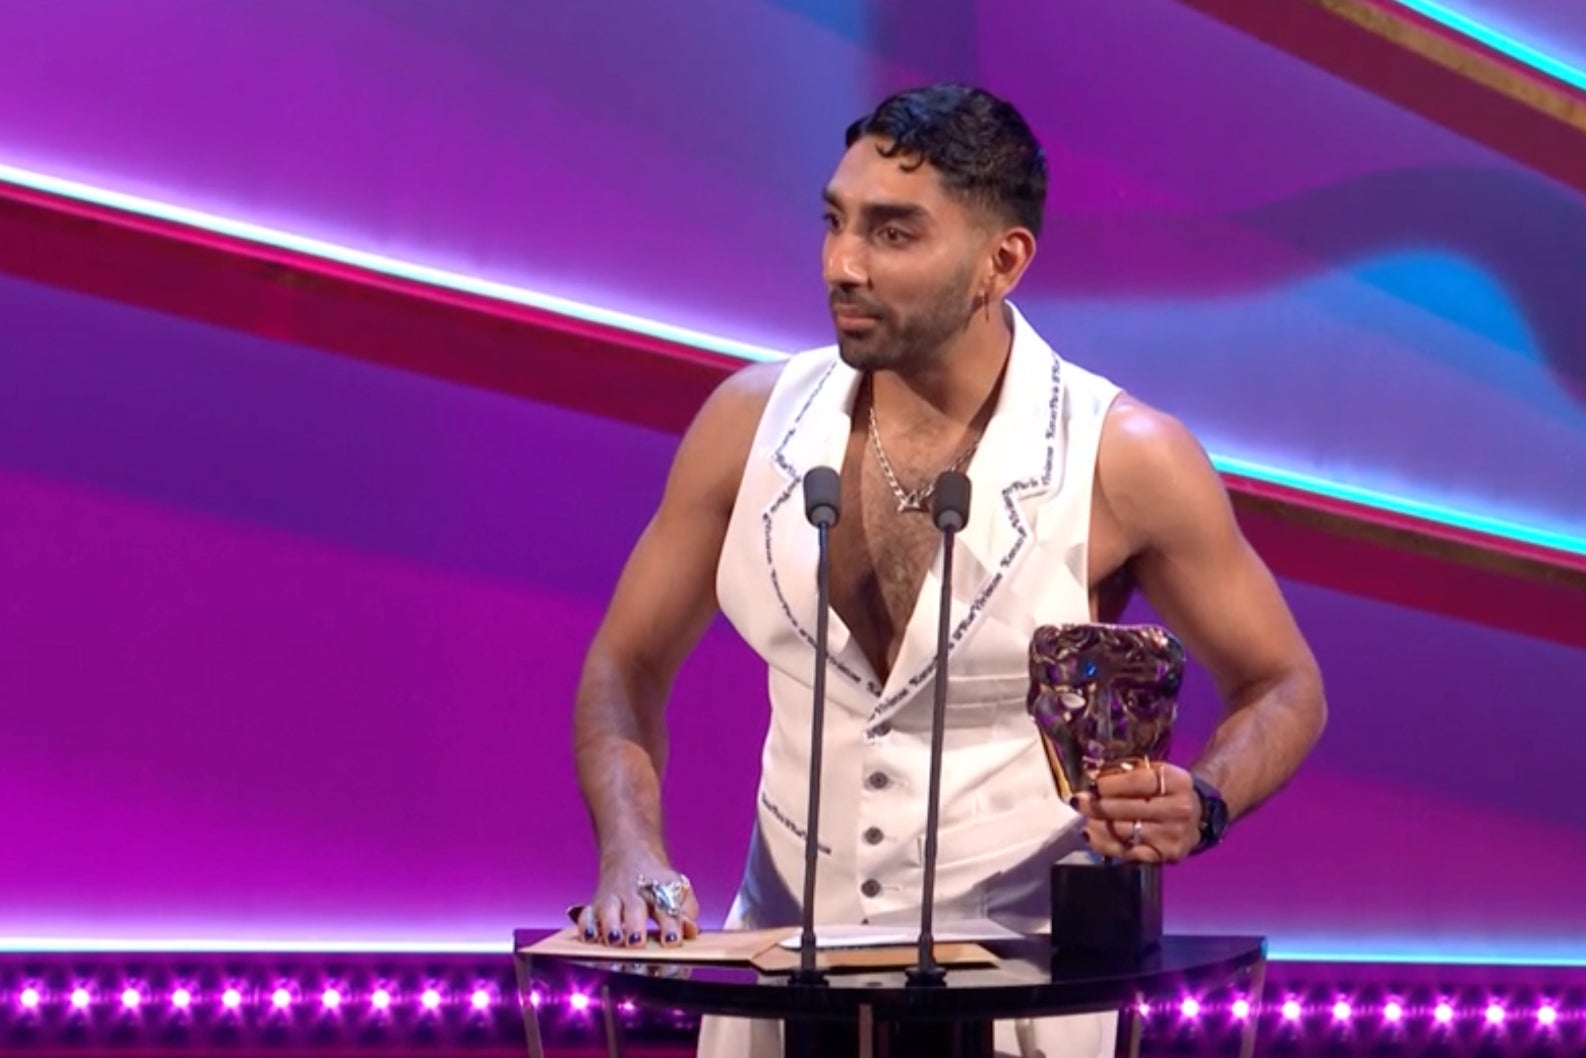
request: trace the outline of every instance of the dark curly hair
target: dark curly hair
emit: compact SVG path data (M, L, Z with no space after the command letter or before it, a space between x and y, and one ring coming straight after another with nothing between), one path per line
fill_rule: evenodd
M1048 183L1045 155L1022 115L1010 104L976 87L952 84L940 84L911 89L889 96L870 114L853 122L846 131L847 147L866 136L891 141L881 149L882 156L908 158L910 169L928 163L939 171L946 189L1040 235Z

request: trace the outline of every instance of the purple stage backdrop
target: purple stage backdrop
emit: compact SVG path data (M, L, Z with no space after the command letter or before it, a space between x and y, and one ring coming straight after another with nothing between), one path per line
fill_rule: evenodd
M589 886L595 865L570 766L568 715L581 654L626 551L655 502L673 438L6 280L0 290L9 343L0 365L0 622L0 697L6 712L0 824L0 936L500 941L512 925L550 922ZM1270 931L1280 952L1582 955L1586 815L1573 786L1582 653L1293 585L1287 590L1327 669L1336 719L1314 763L1281 799L1237 829L1227 849L1173 872L1173 927ZM762 670L728 630L715 630L683 675L673 709L677 738L667 793L675 855L701 886L710 919L723 912L740 867L765 712ZM1187 694L1186 755L1216 710L1201 680Z
M1582 197L1168 0L1129 3L941 0L926 18L904 0L712 0L680 6L609 0L581 3L278 0L268 5L60 0L14 11L0 53L0 100L9 101L0 160L789 349L826 340L817 275L818 191L836 161L843 125L889 90L931 78L973 78L1017 100L1049 147L1053 166L1051 227L1021 303L1078 358L1103 356L1123 383L1185 416L1215 451L1586 538L1586 364ZM1535 0L1522 20L1533 44L1586 36L1569 0Z
M1054 171L1050 231L1020 302L1062 349L1186 418L1216 451L1586 536L1586 301L1581 298L1586 199L1171 3L940 3L922 20L913 4L719 0L690 4L279 0L269 5L63 0L12 11L0 50L0 160L787 348L828 340L816 270L818 190L835 160L843 124L888 89L930 78L974 78L1020 102L1049 146ZM594 860L571 772L567 713L582 652L625 553L657 498L673 438L0 278L0 711L0 936L506 942L510 927L550 922L590 884ZM1574 792L1586 653L1289 584L1328 675L1335 719L1314 763L1281 799L1237 829L1229 847L1172 873L1173 928L1268 931L1279 954L1586 958L1586 810ZM717 918L739 873L765 712L762 671L727 629L714 629L681 680L668 794L673 848ZM1198 681L1187 700L1186 756L1215 711Z

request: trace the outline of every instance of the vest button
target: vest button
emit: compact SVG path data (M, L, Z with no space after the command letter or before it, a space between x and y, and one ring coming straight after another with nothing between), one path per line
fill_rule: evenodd
M874 879L868 879L861 885L861 891L864 896L869 898L873 898L879 895L881 891L881 883Z
M877 845L881 843L884 838L884 834L880 828L872 826L865 830L863 834L863 840L870 845Z
M866 781L868 786L874 790L881 790L886 788L891 783L889 778L884 772L871 772Z

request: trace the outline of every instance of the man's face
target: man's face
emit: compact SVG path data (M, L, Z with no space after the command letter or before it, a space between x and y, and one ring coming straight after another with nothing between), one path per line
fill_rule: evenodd
M883 141L864 136L846 151L823 196L826 233L823 254L823 276L828 287L841 356L846 363L860 370L907 369L930 364L964 328L974 314L982 261L986 258L991 233L974 207L948 194L933 166L903 167L914 159L883 157L876 149Z

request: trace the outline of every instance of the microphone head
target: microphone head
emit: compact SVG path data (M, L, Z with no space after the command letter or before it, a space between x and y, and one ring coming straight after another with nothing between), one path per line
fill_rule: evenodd
M962 530L967 523L970 508L971 484L967 475L956 471L948 471L939 476L935 487L933 503L933 519L938 529L944 532Z
M818 466L808 470L803 480L803 486L806 514L809 521L817 527L832 527L839 520L841 487L838 473L830 467Z

